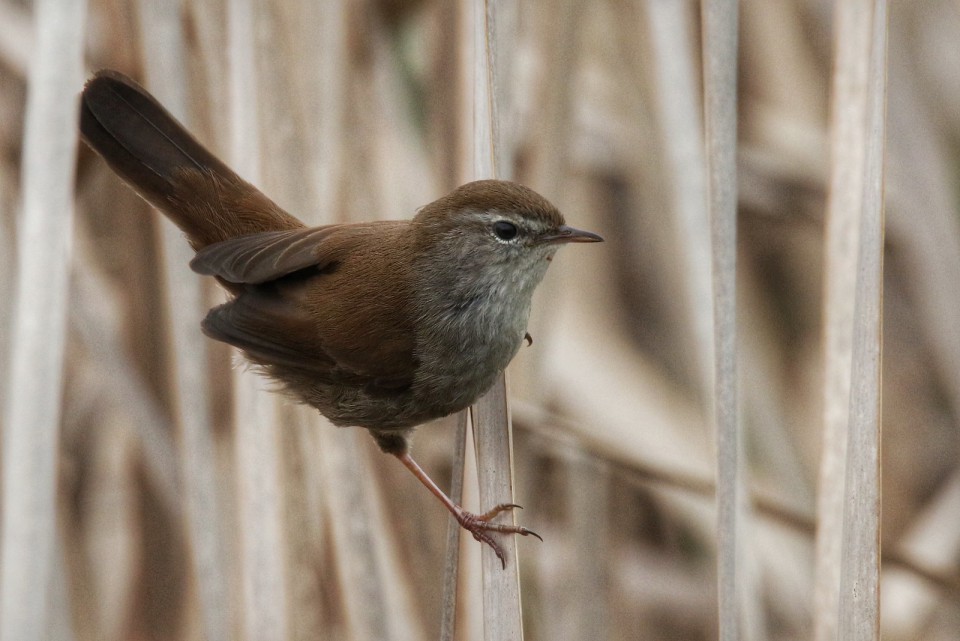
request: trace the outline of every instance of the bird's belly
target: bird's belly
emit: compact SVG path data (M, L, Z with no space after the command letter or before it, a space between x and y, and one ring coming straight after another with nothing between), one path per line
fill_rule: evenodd
M363 386L329 385L306 380L299 385L289 376L284 379L290 392L315 407L335 424L343 426L357 426L382 431L407 430L420 424L455 413L469 406L491 387L499 373L507 366L522 342L522 334L515 339L506 340L502 338L481 343L467 340L435 344L418 355L420 362L413 384L407 388L393 391L375 390Z
M434 336L432 340L418 346L418 356L420 363L415 379L412 391L416 403L429 410L430 415L426 420L448 415L465 408L474 402L491 387L499 374L505 369L521 345L525 329L525 321L511 324L500 324L495 331L479 332L470 327L461 327L444 335Z
M385 393L367 389L338 390L336 394L321 399L322 393L316 395L314 405L339 425L356 425L382 431L407 430L419 424L449 415L468 407L487 391L512 359L522 344L529 315L529 303L517 305L515 300L485 300L483 305L449 305L446 297L443 305L433 305L428 318L419 320L415 343L414 354L417 364L412 383L408 388Z

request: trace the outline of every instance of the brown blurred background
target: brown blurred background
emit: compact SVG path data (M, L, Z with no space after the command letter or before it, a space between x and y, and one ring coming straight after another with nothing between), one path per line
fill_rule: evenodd
M520 2L512 36L501 51L507 80L500 96L509 175L546 195L573 224L605 235L605 245L561 253L534 301L533 341L509 367L519 519L546 539L518 542L527 639L711 639L717 636L712 437L704 410L710 369L702 343L712 304L690 275L703 270L704 199L699 14L696 1ZM380 455L365 433L334 429L282 399L275 407L274 449L252 459L236 446L237 402L230 378L238 360L225 346L204 340L200 353L177 345L170 272L195 281L185 262L167 269L170 230L85 147L76 174L77 212L58 480L64 616L76 639L202 639L220 622L220 638L241 638L248 599L275 600L287 639L347 639L373 628L384 638L427 639L437 637L447 516L396 462ZM174 110L198 136L287 209L310 223L411 216L417 208L472 177L468 16L460 3L435 0L269 1L255 5L242 57L230 33L235 5L221 0L164 3L89 0L85 66L114 68L136 77ZM738 266L741 400L754 501L748 556L764 639L812 639L815 511L822 423L824 217L830 168L829 102L833 41L831 4L824 1L740 2ZM889 38L883 384L883 633L888 640L960 639L960 189L960 2L891 2ZM0 11L0 363L8 363L26 75L33 45L30 3L5 0ZM280 592L245 596L239 561L250 542L262 541L277 558ZM454 418L419 429L414 451L434 477L449 482ZM257 86L254 130L240 133L230 95L230 65L252 64ZM195 414L178 392L178 362L199 358L209 403ZM458 638L478 638L479 578L463 571ZM262 514L244 503L254 465L277 489ZM199 431L185 432L183 416L207 416ZM476 568L477 545L465 540L466 568ZM256 143L253 157L237 150L244 136ZM223 297L205 282L209 306ZM180 86L182 99L163 92Z

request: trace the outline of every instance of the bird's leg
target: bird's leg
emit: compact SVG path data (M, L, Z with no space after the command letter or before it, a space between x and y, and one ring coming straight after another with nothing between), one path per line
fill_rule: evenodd
M491 546L505 569L506 563L503 549L488 533L497 532L508 534L519 534L525 536L531 535L539 539L544 540L538 534L524 527L506 524L492 523L492 519L502 512L522 507L515 504L499 504L482 514L475 514L467 511L453 502L434 482L416 462L407 451L394 454L443 504L450 511L461 527L470 532L476 540Z

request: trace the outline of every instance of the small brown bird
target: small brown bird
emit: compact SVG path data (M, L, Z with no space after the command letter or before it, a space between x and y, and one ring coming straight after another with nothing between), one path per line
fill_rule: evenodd
M293 396L314 407L336 425L366 427L384 452L394 455L449 509L461 526L492 548L505 565L503 549L489 536L489 531L539 536L523 527L493 523L495 515L518 506L503 503L482 514L470 513L451 501L416 463L409 453L409 439L414 426L464 409L490 388L524 342L532 296L557 248L564 243L602 241L598 235L568 227L559 211L536 192L512 182L485 180L470 183L423 207L412 220L338 224L310 228L283 210L207 150L146 91L121 73L103 70L87 83L82 94L80 127L83 139L140 195L170 218L184 233L197 254L190 265L195 272L214 276L233 296L230 301L210 311L201 327L208 336L235 346Z

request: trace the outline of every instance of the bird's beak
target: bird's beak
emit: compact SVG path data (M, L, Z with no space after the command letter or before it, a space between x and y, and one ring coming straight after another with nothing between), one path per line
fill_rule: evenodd
M544 236L539 239L541 244L562 244L574 242L582 243L595 242L603 242L603 238L597 234L563 225L556 229L555 231Z

